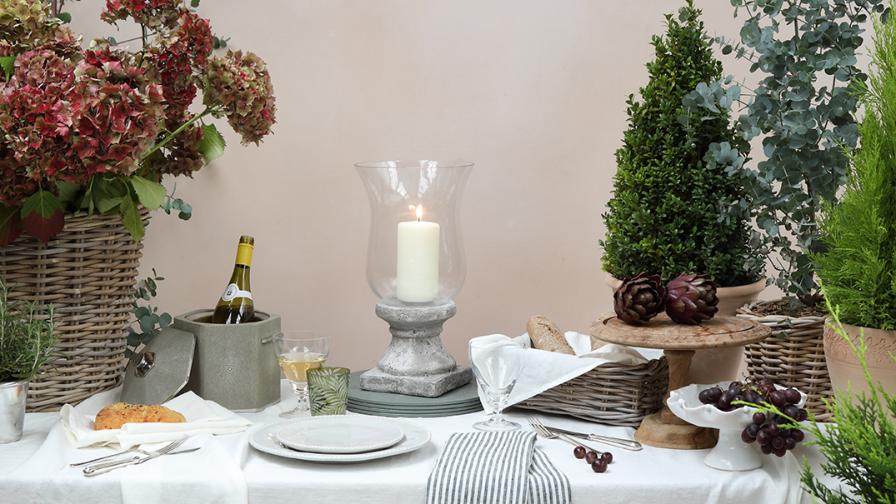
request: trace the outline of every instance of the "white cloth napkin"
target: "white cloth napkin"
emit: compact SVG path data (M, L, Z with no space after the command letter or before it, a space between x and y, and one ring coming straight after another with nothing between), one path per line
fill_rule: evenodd
M479 351L492 347L497 348L501 346L514 345L527 350L521 352L523 364L507 404L509 406L523 401L583 374L603 364L610 363L638 364L659 356L660 352L647 349L639 349L613 344L606 344L592 351L590 336L571 331L565 333L564 337L577 355L572 355L531 348L531 341L527 334L514 338L498 334L483 336L471 339L471 348L475 349L471 358L475 363L486 354ZM482 390L479 397L485 401Z
M116 401L120 394L120 388L95 396L68 410L61 421L53 427L44 442L32 457L11 473L4 476L4 493L20 503L162 504L185 501L194 504L246 504L248 500L246 483L241 467L246 457L245 434L212 436L244 430L250 422L212 402L203 400L194 394L184 395L165 404L185 414L188 428L175 432L163 430L111 431L112 437L97 437L86 435L85 429L92 429L92 419L101 407ZM152 450L170 440L186 436L191 437L181 448L202 447L196 452L164 456L137 466L128 467L90 478L83 476L80 468L71 468L68 464L111 454L120 449L110 445L120 443L127 447L140 443L142 448Z
M187 392L163 404L185 416L186 423L140 423L126 424L120 429L93 430L93 418L98 410L90 406L109 398L109 392L100 397L94 397L92 402L83 404L76 408L68 404L64 405L60 412L62 423L72 444L77 447L117 444L124 448L149 443L161 443L199 434L229 434L243 431L252 423L212 401L204 400L192 392Z

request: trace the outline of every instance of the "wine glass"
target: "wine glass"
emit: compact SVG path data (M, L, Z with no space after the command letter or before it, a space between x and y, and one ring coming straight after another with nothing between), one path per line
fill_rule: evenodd
M473 427L478 430L489 431L506 431L520 429L520 424L504 419L502 413L507 404L511 392L518 378L522 365L522 348L505 338L495 341L487 337L471 340L469 344L470 359L473 371L476 378L485 411L489 416L488 420L475 423Z
M309 331L291 331L283 333L275 338L278 362L284 374L291 384L297 397L297 406L291 410L281 413L279 417L292 418L308 415L309 411L308 389L306 372L310 369L321 368L328 355L329 350L327 337L323 335Z

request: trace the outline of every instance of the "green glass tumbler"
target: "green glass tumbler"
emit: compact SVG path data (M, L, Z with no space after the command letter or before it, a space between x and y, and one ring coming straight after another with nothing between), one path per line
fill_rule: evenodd
M337 367L324 367L307 371L307 379L311 416L335 415L344 415L346 411L350 369Z

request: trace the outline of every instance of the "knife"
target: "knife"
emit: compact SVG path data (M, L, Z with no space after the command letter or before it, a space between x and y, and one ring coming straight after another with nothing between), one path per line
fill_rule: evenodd
M583 433L545 425L547 429L554 432L592 441L598 442L609 445L632 451L640 451L642 447L641 443L630 439L618 438L589 433Z

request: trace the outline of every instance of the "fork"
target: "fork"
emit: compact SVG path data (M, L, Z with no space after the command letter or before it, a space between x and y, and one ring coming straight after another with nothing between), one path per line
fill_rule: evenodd
M633 440L600 435L596 434L582 434L563 429L553 427L549 427L544 424L536 417L529 417L530 424L534 423L552 434L557 434L570 435L581 438L632 451L640 451L642 447L641 443Z
M131 458L114 460L103 462L85 467L82 472L86 476L90 477L106 473L118 468L130 465L138 465L150 460L167 454L181 446L189 438L185 437L174 441L154 452L145 452L146 456L135 455Z
M139 453L145 455L149 455L149 452L142 449L138 445L122 451L115 453L98 457L93 459L83 461L69 464L71 468L72 467L78 467L92 464L98 462L103 461L107 459L116 458L129 453Z
M537 434L548 439L558 439L566 442L576 447L581 446L588 450L594 451L599 454L604 452L595 448L589 446L564 434L555 433L549 430L542 424L538 418L534 417L529 417L528 420L530 425Z

